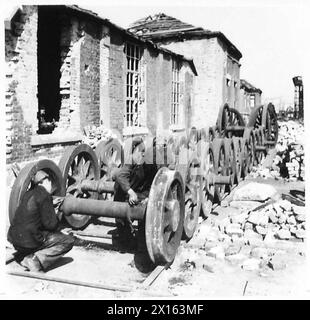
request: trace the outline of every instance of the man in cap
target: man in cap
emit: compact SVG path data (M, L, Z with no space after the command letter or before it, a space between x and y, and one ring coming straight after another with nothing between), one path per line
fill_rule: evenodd
M34 186L25 193L17 209L11 225L8 232L8 239L17 251L17 260L27 270L37 272L44 271L53 264L66 253L72 249L74 241L73 237L65 235L58 231L59 221L56 215L51 194L52 190L52 183L47 173L42 170L38 170L34 177L33 182Z
M114 201L120 201L122 202L127 201L132 207L142 201L147 201L147 198L152 181L152 173L150 171L151 166L145 165L145 146L141 137L134 137L129 144L129 148L124 150L125 156L125 162L123 166L114 172L113 177L115 181L114 192ZM124 240L126 244L130 244L134 231L130 218L126 219L116 219L116 223L119 236Z

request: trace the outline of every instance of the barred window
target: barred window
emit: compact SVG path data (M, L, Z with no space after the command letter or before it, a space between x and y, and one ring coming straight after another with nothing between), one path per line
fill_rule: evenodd
M127 62L126 79L126 100L125 123L125 127L134 126L140 126L140 120L141 110L139 110L139 106L141 95L141 62L143 51L143 49L138 46L134 44L127 43L125 47L126 58Z
M171 118L170 123L173 124L178 124L180 119L180 113L179 115L180 109L180 82L179 77L180 69L180 65L178 61L172 60L172 89L171 110Z
M250 97L250 107L253 108L255 107L255 95L251 94Z

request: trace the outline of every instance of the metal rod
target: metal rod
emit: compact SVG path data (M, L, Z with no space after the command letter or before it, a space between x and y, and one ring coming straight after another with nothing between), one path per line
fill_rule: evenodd
M108 181L98 180L99 181L91 180L83 180L81 183L80 187L83 192L92 191L92 192L105 193L114 193L114 184L116 184L112 181Z
M224 129L227 131L243 132L245 129L245 127L243 126L239 126L235 125L237 126L228 126Z
M77 214L86 215L105 217L120 218L129 218L132 220L142 220L144 216L146 205L139 204L132 207L126 202L121 202L105 200L104 201L91 199L76 198L72 196L67 196L62 205L62 210L65 215L69 215L73 213Z
M43 273L25 272L19 271L9 271L8 274L10 275L38 279L42 280L58 282L68 284L82 286L100 289L118 291L126 292L130 292L134 289L129 287L123 286L116 286L105 284L100 284L87 282L79 281L80 280L67 279L51 276L48 275Z
M266 151L267 149L267 147L262 145L256 145L255 148L256 151L259 152Z
M233 180L233 175L224 176L212 174L208 174L207 179L208 180L210 185L218 185L216 184L223 185L231 185Z

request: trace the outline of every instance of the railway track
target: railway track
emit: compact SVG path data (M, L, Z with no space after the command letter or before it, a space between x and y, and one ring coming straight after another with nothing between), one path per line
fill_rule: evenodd
M219 205L232 190L262 159L269 149L277 144L278 128L276 113L272 104L265 105L254 108L246 124L239 112L225 104L219 111L218 119L214 127L198 129L192 128L188 132L174 133L167 137L143 137L146 149L145 160L152 180L147 204L143 204L131 207L126 203L113 201L113 170L125 163L132 144L131 137L122 142L116 139L99 143L95 150L84 143L67 149L58 164L46 159L29 164L20 171L13 185L9 203L9 217L11 223L17 208L25 192L32 187L32 179L38 170L45 170L51 178L54 189L53 196L63 198L62 210L64 214L65 223L70 227L77 237L86 236L84 228L92 222L102 218L126 218L144 224L147 255L156 268L145 280L145 285L138 285L144 289L150 286L173 261L182 239L189 241L197 228L199 215L206 219L215 205ZM113 247L113 237L108 233L97 234L89 233L87 237L99 239L112 240ZM30 273L25 273L10 270L11 275L32 277ZM51 277L44 280L66 282L56 277ZM111 286L102 284L97 287L115 290ZM76 281L76 285L87 285L87 283ZM101 254L104 255L106 249L102 248Z

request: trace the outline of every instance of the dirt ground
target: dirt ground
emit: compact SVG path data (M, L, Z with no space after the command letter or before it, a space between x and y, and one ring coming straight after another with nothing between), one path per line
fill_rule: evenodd
M267 265L263 265L250 271L242 268L240 261L231 262L224 258L208 256L205 251L194 238L188 242L182 242L174 262L167 270L163 271L152 285L144 289L143 282L152 272L144 273L135 268L135 252L121 252L111 239L79 237L77 244L55 267L46 273L51 278L69 279L89 284L115 286L121 291L97 289L85 286L77 286L69 284L17 276L8 274L1 294L1 298L30 299L124 299L159 297L168 297L174 299L190 298L209 299L276 298L289 299L310 299L309 275L306 251L306 242L289 240L279 240L271 244L264 245L264 250L270 254L281 253L283 258L278 269L274 270ZM287 192L291 189L304 189L304 182L283 182L283 180L265 179L255 179L256 182L271 184L281 193ZM211 220L215 221L223 218L229 211L230 207L218 207L213 210L211 218L200 222L199 228L203 228L209 224ZM86 230L107 233L107 224L90 225ZM5 268L10 272L19 272L24 270L16 262L12 262ZM239 253L249 258L255 246L244 245ZM246 179L237 188L249 183L252 179ZM8 246L7 250L8 254L12 251Z

